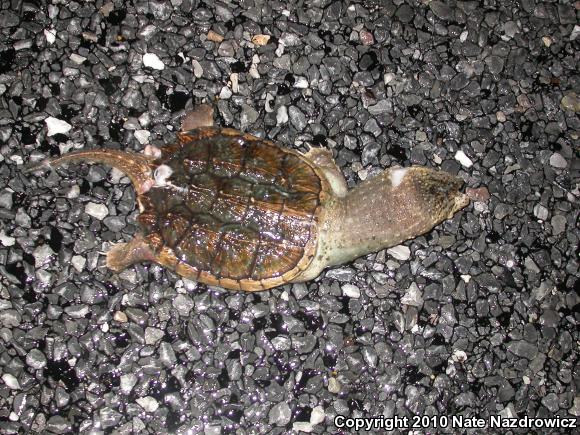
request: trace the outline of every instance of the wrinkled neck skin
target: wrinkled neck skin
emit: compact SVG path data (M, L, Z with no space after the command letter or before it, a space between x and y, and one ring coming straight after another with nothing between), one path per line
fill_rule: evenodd
M366 254L397 245L406 240L414 238L429 231L435 226L447 219L469 203L467 196L458 191L463 181L443 172L420 167L390 169L375 177L358 185L341 198L334 198L328 205L328 210L321 228L319 253L328 267L351 261Z

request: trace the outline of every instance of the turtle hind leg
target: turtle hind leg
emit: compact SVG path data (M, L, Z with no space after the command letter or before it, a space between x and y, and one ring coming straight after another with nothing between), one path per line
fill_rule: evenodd
M107 267L115 272L119 272L133 264L144 261L156 261L156 256L151 246L142 235L138 235L127 243L120 243L113 245L107 253L106 258L106 263Z
M183 132L190 130L195 129L202 127L212 127L214 124L214 111L213 107L209 104L203 104L198 106L190 112L183 118L180 131Z

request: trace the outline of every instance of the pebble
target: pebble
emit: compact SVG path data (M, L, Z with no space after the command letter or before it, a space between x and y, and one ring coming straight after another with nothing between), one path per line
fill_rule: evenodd
M343 294L351 298L359 298L361 293L360 294L360 289L354 285L350 284L346 284L342 286Z
M156 70L163 70L165 67L165 65L158 56L154 53L145 53L143 56L143 63L145 67L149 67Z
M556 215L551 218L552 233L554 235L558 235L564 232L565 232L567 223L566 217L562 215Z
M194 307L194 303L192 299L188 295L178 294L173 300L172 304L174 308L178 311L179 315L185 317L189 316L190 312Z
M311 433L313 429L313 425L309 422L301 421L297 421L299 422L294 422L292 427L294 432L297 433L303 432L306 433Z
M548 218L549 214L549 212L547 208L542 205L538 203L534 206L534 210L533 211L535 216L539 219L543 221L544 221Z
M557 153L553 153L551 157L550 158L550 165L556 168L558 168L563 169L567 167L567 162L561 154Z
M262 46L266 45L269 41L270 39L270 35L258 34L259 35L254 35L251 40L253 44L257 45L258 46Z
M361 41L363 45L368 46L374 44L375 41L372 33L364 29L359 32L359 36Z
M423 299L422 294L417 284L413 282L409 287L404 295L401 299L401 304L406 305L414 306L420 308L423 304Z
M53 44L56 40L56 36L57 32L53 29L45 29L44 32L45 37L48 44Z
M476 188L466 188L466 193L469 198L474 201L481 202L487 202L490 198L491 197L487 187L482 186L484 187Z
M560 104L563 110L570 111L576 113L580 113L580 97L574 92L569 92L562 98Z
M158 343L163 337L165 333L164 332L164 331L158 328L152 327L147 327L145 330L145 344L150 345L154 345Z
M138 380L137 376L136 376L132 373L126 373L128 374L121 375L120 382L120 384L121 392L127 396L130 394Z
M108 209L106 205L92 202L88 202L85 206L85 213L99 220L103 220L109 213Z
M242 130L244 130L258 119L259 114L254 108L246 104L242 104L242 111L240 115L240 123Z
M304 114L298 107L294 106L290 106L289 111L288 109L288 114L290 121L297 131L302 132L305 128L307 124L306 116Z
M21 389L20 385L17 378L11 374L9 373L5 373L2 375L2 379L5 384L8 388L13 390L17 390Z
M34 249L33 254L32 254L35 260L35 266L38 268L43 268L46 264L50 263L55 255L55 253L48 244L43 244Z
M277 124L278 126L287 123L289 118L288 115L288 111L286 106L279 106L276 113L276 118Z
M46 366L47 360L44 354L40 350L36 349L31 349L26 356L26 361L27 365L37 370L42 369Z
M432 1L429 5L434 14L439 18L443 20L450 20L454 18L454 13L455 9L445 2L437 1Z
M397 245L397 246L387 249L387 253L396 259L400 261L405 261L409 259L410 257L410 248L404 245Z
M136 401L146 412L150 413L154 413L159 408L159 404L156 399L150 396L144 396L146 397L137 398Z
M221 35L212 30L210 30L207 35L207 39L211 41L221 43L224 39L225 38Z
M392 113L393 109L393 107L392 102L391 102L387 100L380 100L375 104L371 106L367 107L370 114L374 116L379 115L386 113Z
M134 130L134 135L138 142L143 145L149 143L150 135L151 137L151 132L147 130L138 129L140 130Z
M218 48L218 55L224 57L234 57L236 52L237 46L236 42L232 40L226 40L222 42L221 43Z
M310 420L310 424L314 426L323 422L324 422L326 415L324 408L322 406L318 405L313 408L311 414Z
M8 210L11 210L13 206L13 193L7 190L4 190L4 191L0 193L0 207L4 208Z
M7 247L14 246L16 239L13 237L6 235L5 231L4 230L0 230L0 242L3 246Z
M51 116L50 116L45 119L45 121L47 128L47 136L51 137L57 134L64 134L70 131L72 127L68 122L61 120Z
M458 150L455 154L455 158L460 164L466 168L469 168L473 166L473 162L472 161L462 150Z
M281 402L271 408L268 415L268 419L269 423L278 426L284 426L290 422L292 416L290 406L285 402Z
M201 78L203 75L204 71L202 66L198 60L194 59L192 61L193 72L195 77L197 78Z
M336 378L332 377L330 377L328 383L328 391L331 393L336 394L340 393L341 389L341 387L340 383Z

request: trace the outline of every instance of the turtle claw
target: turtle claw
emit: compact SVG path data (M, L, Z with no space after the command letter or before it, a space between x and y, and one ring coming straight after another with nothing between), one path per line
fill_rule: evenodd
M155 255L151 247L141 234L126 243L119 243L112 246L106 255L106 266L115 272L119 272L133 264L143 261L155 261Z

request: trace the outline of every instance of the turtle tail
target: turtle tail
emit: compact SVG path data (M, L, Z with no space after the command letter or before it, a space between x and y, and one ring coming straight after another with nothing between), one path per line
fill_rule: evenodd
M111 149L95 149L91 150L78 150L58 157L50 158L29 164L22 172L26 174L50 169L54 169L64 164L80 162L99 163L108 165L119 170L128 176L139 193L144 193L154 184L153 175L153 158L145 155L132 152L127 152Z

